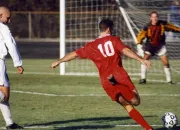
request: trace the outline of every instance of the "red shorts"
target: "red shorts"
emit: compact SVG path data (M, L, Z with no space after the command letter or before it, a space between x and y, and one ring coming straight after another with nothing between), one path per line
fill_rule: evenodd
M101 82L104 89L108 95L109 96L110 96L113 101L117 101L119 96L121 95L122 96L128 101L131 101L133 97L134 99L135 93L133 90L135 89L135 87L131 80L126 71L123 68L119 71L117 71L113 73L112 74L118 83L119 84L113 85L111 84L106 76L102 76L105 78L101 78Z

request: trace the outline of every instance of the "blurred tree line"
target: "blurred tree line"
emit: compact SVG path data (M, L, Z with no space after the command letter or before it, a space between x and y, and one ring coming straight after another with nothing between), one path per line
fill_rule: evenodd
M11 18L12 23L10 26L11 29L13 34L16 38L38 38L59 38L59 13L58 15L59 9L59 1L61 0L0 0L0 6L5 6L9 7L11 11L21 11L19 12L13 12L12 15L12 20ZM71 0L66 0L66 12L82 11L83 9L88 11L115 10L117 9L116 2L113 0L83 0L79 1ZM76 19L73 14L71 15L67 15L67 17L71 17L72 18L68 21L67 19L66 22L71 22L72 24L71 25L76 22L77 23L74 27L74 30L82 25L75 21L78 19ZM71 27L67 24L66 27L67 29L69 28L72 32L73 28L73 27ZM124 0L122 0L120 4L124 4ZM112 9L112 6L106 6L108 5L114 5ZM54 10L54 13L50 12ZM105 6L102 5L107 5ZM42 11L40 12L37 11Z
M49 13L46 14L36 13L36 11L51 11L58 12L59 10L59 0L0 0L0 6L5 6L9 7L11 11L21 11L21 13L12 13L12 15L10 27L13 34L16 38L28 38L30 35L31 37L29 38L58 38L59 36L59 17L58 13L48 14ZM25 13L24 11L35 11L35 13L31 13L30 16L27 12ZM31 26L31 31L29 31L29 27L28 29L29 23ZM31 17L31 22L30 20Z
M59 11L59 0L0 0L0 5L3 6L1 5L9 7L12 11Z

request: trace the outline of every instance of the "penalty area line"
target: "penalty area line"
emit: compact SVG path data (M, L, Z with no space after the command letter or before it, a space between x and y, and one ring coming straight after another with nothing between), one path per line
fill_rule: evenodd
M46 72L25 72L22 74L27 75L50 75L55 76L59 76L61 75L57 72L56 71L52 72L48 72L50 73ZM74 75L72 74L67 74L64 76L86 76L95 77L99 77L98 74L94 73L93 73L89 75L79 74ZM167 83L167 81L163 80L158 80L148 79L148 82L159 83ZM13 71L8 71L9 74L17 74L17 72ZM131 80L139 80L139 78L137 78L131 77ZM180 84L180 82L175 82L175 84Z
M58 95L56 94L42 93L37 92L23 91L17 90L13 90L10 92L23 94L38 95L42 96L57 97L103 97L108 95L105 94L62 94ZM140 96L149 96L164 97L180 97L180 94L153 94L143 93L145 94L140 94Z

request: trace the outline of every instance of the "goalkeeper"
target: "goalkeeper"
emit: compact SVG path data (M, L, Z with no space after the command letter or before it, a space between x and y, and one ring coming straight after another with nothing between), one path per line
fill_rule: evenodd
M164 70L166 77L166 79L169 84L173 84L171 77L170 65L169 64L166 45L165 39L166 41L165 32L165 31L180 32L180 28L176 26L165 21L159 20L159 16L157 12L155 11L154 11L150 13L150 23L147 24L140 32L137 37L137 46L138 54L143 57L144 57L145 60L147 60L152 56L156 55L159 56L164 66ZM146 74L147 68L145 65L141 64L141 78L139 83L142 84L146 84ZM145 38L147 38L146 42L145 51L145 52L143 51L142 46L142 40Z

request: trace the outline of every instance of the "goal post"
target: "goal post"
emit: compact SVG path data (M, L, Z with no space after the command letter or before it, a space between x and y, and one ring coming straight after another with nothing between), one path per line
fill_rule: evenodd
M120 37L131 44L130 42L134 43L131 35L132 35L128 29L123 17L120 13L117 4L115 0L108 1L104 0L70 0L66 1L64 0L60 1L60 57L62 58L65 54L75 50L85 45L86 43L91 41L97 38L99 34L98 23L104 18L108 18L114 21L115 27L114 25L114 30L113 34ZM61 64L60 69L60 74L63 75L96 75L98 74L95 66L91 61L85 60L80 60L78 59L67 63ZM125 33L120 33L124 30Z
M124 9L121 5L121 1L120 0L116 0L118 7L120 11L121 12L124 19L131 34L135 44L137 43L136 35L135 32L134 32L129 20L128 21L128 17Z
M59 4L60 4L59 6L60 10L59 8L60 14L59 12L60 18L60 45L59 43L60 51L60 58L64 57L65 55L65 40L66 36L65 25L66 25L65 18L65 7L66 3L65 5L65 0L59 0ZM60 75L65 75L65 63L61 63L60 66Z

